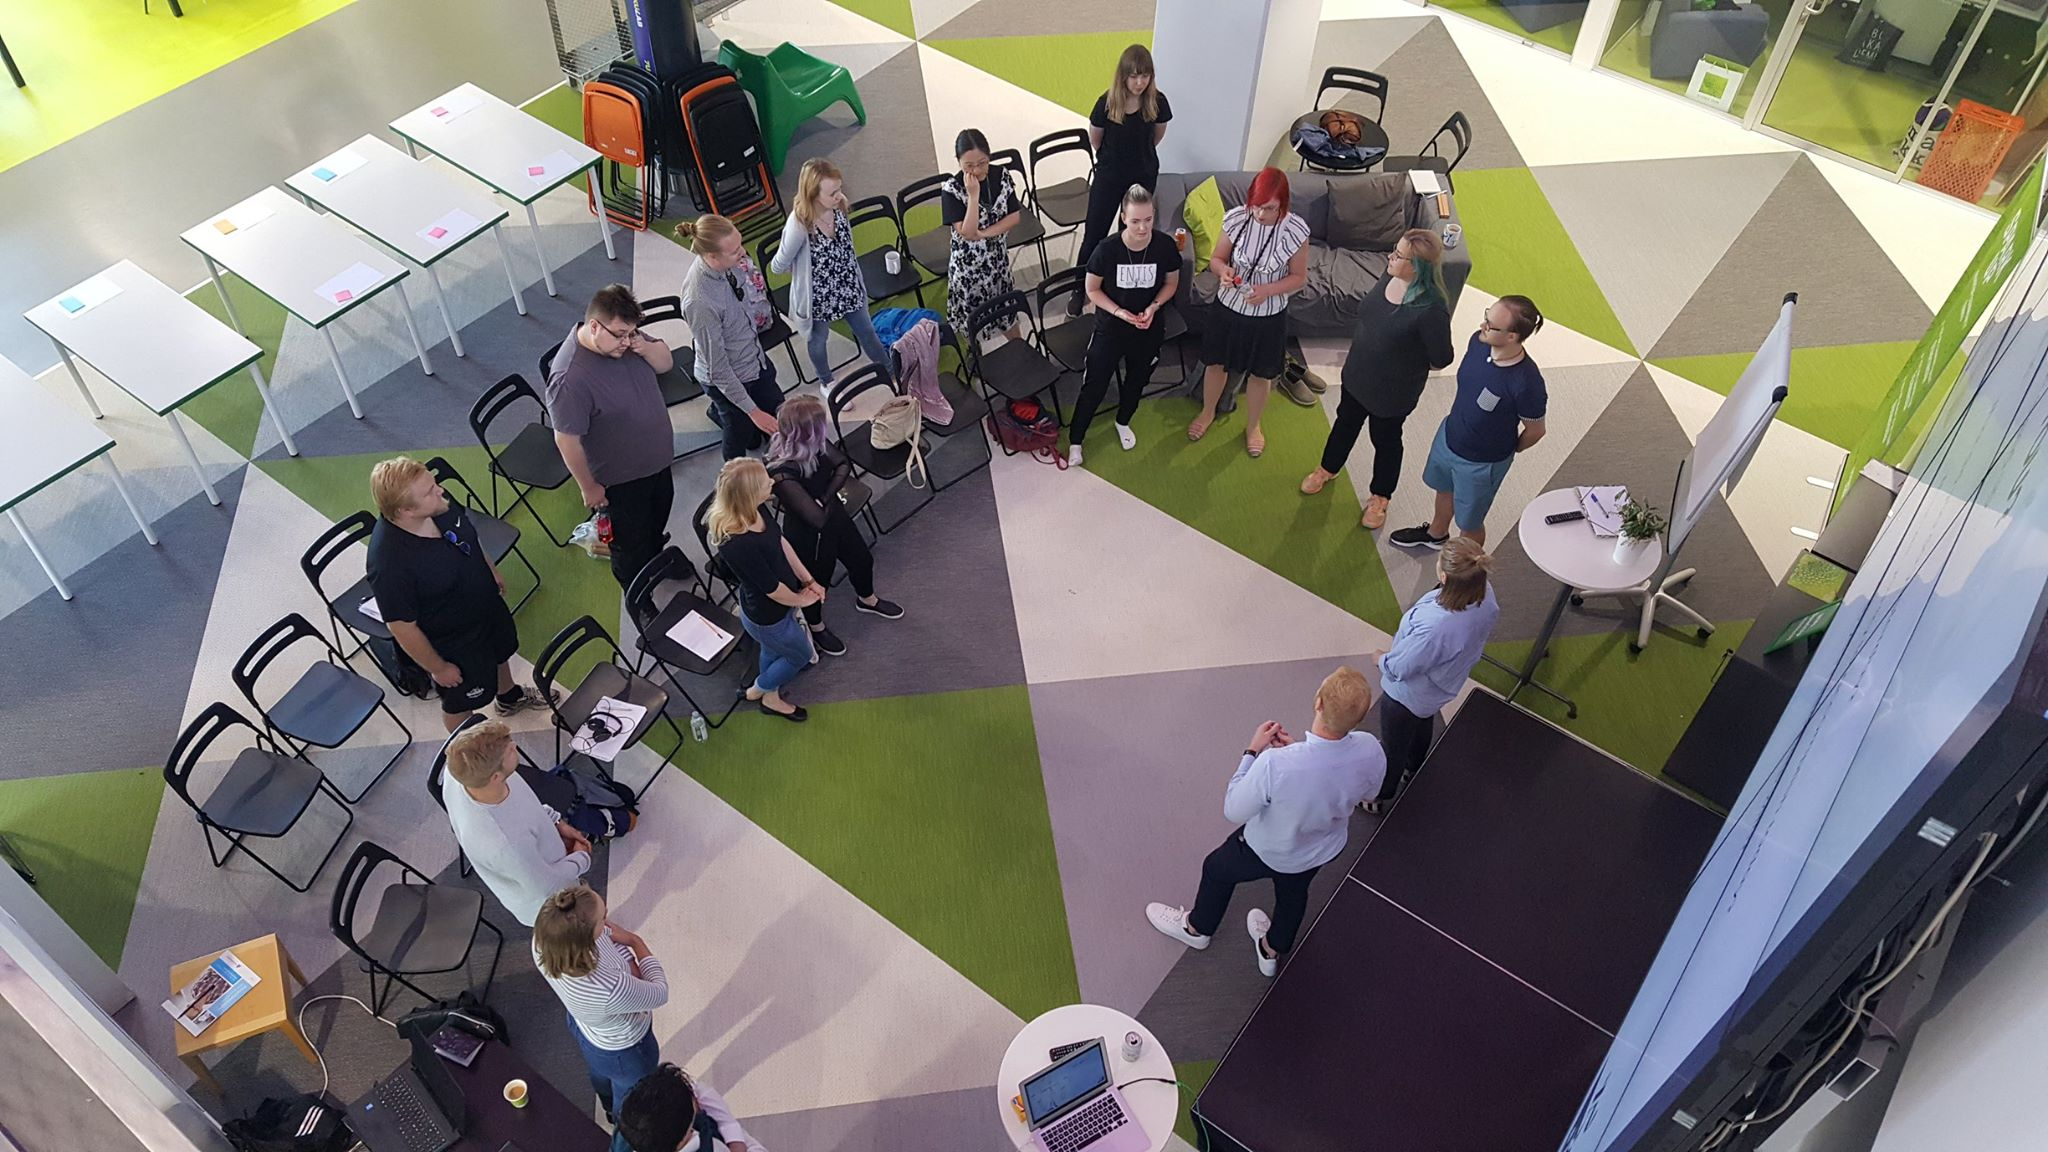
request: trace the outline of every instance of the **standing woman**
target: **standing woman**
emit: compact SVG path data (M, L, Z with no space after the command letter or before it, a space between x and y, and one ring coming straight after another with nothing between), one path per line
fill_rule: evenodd
M802 164L797 195L770 268L776 273L791 276L790 312L806 336L807 351L823 392L829 395L833 382L828 343L833 320L846 321L863 354L887 376L891 376L890 357L880 341L869 312L869 298L852 240L841 171L827 159L813 158Z
M1319 465L1301 484L1303 494L1316 494L1343 469L1362 427L1370 429L1374 465L1361 524L1372 531L1384 526L1387 507L1399 481L1403 457L1402 430L1405 419L1416 407L1430 371L1446 368L1454 358L1449 304L1441 276L1442 242L1434 230L1419 227L1405 232L1388 258L1387 272L1377 289L1361 301L1359 319L1343 369L1340 403Z
M1097 246L1087 266L1086 294L1096 307L1096 321L1087 352L1084 380L1071 423L1069 465L1078 467L1083 461L1083 440L1117 365L1123 369L1115 427L1123 450L1134 449L1137 440L1130 426L1163 343L1164 327L1155 314L1176 294L1182 260L1175 240L1155 232L1156 211L1151 192L1134 183L1125 192L1121 207L1123 229L1117 236Z
M755 683L743 691L746 699L756 702L763 713L798 722L808 719L806 710L783 699L779 691L817 659L802 615L791 611L823 602L826 590L811 576L774 522L761 513L772 492L768 473L760 460L745 457L725 462L717 478L713 501L706 515L706 527L718 560L738 579L743 628L759 644L759 671Z
M774 310L760 275L747 259L740 230L727 218L709 213L679 226L678 234L688 240L698 263L686 276L680 304L693 339L693 376L706 392L711 415L722 431L722 456L729 461L759 447L776 428L775 414L783 399L771 365L757 335Z
M856 595L856 610L888 619L901 619L903 608L874 594L874 558L840 493L851 476L851 462L830 437L825 404L814 396L798 395L786 402L778 414L779 427L767 450L767 469L791 547L822 586L830 586L836 565L844 563ZM821 601L804 606L803 613L817 651L834 657L846 654L847 645L825 626Z
M1011 186L1007 172L991 172L991 150L983 132L969 128L958 133L954 149L961 168L942 185L942 221L951 228L947 297L948 315L964 327L974 310L1013 290L1006 236L1021 220L1021 201ZM1013 340L1022 340L1021 321L1014 322L1006 334ZM971 334L976 339L990 339L1002 329L994 328Z
M640 936L608 921L605 899L582 883L553 893L543 904L533 923L533 953L541 973L567 1009L570 1026L586 1061L591 1082L608 1117L614 1117L633 1086L659 1065L658 1043L650 1030L653 1011L668 1002L669 989L663 967ZM633 1152L622 1132L614 1131L611 1152Z
M1376 656L1380 673L1379 732L1388 765L1378 796L1363 806L1374 813L1404 788L1431 748L1437 716L1456 696L1480 658L1500 611L1488 580L1491 558L1473 538L1461 536L1447 541L1440 550L1437 565L1438 587L1422 595L1403 615L1389 650Z
M1214 421L1229 373L1246 372L1246 452L1255 458L1263 454L1265 442L1260 420L1274 380L1283 371L1287 330L1286 310L1290 294L1306 285L1309 231L1306 221L1290 211L1290 189L1285 172L1267 166L1252 180L1245 204L1226 212L1209 268L1218 275L1217 307L1209 308L1205 317L1202 351L1207 366L1203 382L1202 412L1186 431L1190 440L1200 440Z
M1085 268L1098 244L1110 233L1125 191L1134 184L1154 193L1160 168L1157 148L1173 115L1168 101L1154 84L1154 60L1145 45L1132 44L1121 54L1111 86L1096 102L1090 113L1089 137L1096 153L1086 219L1078 255L1079 263ZM1069 312L1078 314L1081 298L1072 295Z

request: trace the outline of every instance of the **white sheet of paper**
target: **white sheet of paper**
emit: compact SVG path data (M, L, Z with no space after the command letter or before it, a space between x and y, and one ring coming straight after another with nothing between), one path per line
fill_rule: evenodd
M368 597L359 606L359 611L368 618L380 622L384 621L380 607L374 597Z
M1437 173L1428 169L1410 169L1408 174L1413 190L1420 196L1434 196L1442 190Z
M456 208L419 231L418 235L429 242L438 245L445 245L473 230L480 221L474 215Z
M531 162L526 170L529 177L537 187L554 183L576 169L576 162L565 150L557 150L542 158Z
M314 167L313 175L324 182L338 180L363 167L367 162L366 158L350 149L342 149L326 158Z
M645 707L610 697L602 697L594 707L591 720L587 720L572 737L571 744L573 750L584 753L594 759L610 762L615 758L647 712ZM593 721L598 717L609 717L612 722L606 728L608 735L600 736Z
M480 106L483 101L480 96L472 92L459 89L429 107L429 114L438 122L447 123L457 119Z
M1628 500L1627 489L1623 486L1577 487L1580 504L1595 535L1601 537L1617 537L1621 528L1621 510Z
M67 315L78 315L120 294L122 287L103 276L94 276L57 298L58 305Z
M667 637L702 659L709 661L716 657L733 639L731 634L711 623L699 613L693 610L687 614L666 632Z
M358 262L318 287L316 291L320 296L338 304L346 303L359 297L382 279L383 275L369 265Z

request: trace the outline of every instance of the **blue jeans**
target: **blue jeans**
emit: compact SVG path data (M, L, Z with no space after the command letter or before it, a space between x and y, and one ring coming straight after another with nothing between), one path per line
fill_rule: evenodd
M809 631L800 612L790 609L781 621L768 625L760 625L742 612L741 619L746 632L755 639L760 648L758 676L753 688L764 693L776 692L792 681L809 666L813 652Z
M585 1036L572 1014L568 1023L586 1061L592 1086L608 1113L615 1118L629 1091L645 1076L655 1070L659 1063L658 1043L651 1030L631 1047L620 1050L609 1050L595 1047ZM611 1143L611 1152L634 1152L623 1137L615 1131Z
M885 377L893 379L894 374L889 351L883 347L867 308L859 308L841 317L849 326L863 355L881 369ZM834 378L828 350L831 318L814 317L806 338L808 356L821 382L828 387Z

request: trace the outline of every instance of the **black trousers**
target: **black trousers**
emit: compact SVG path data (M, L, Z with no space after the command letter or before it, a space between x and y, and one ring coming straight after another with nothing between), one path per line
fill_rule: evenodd
M765 444L768 437L752 422L749 415L727 400L721 391L713 387L705 387L712 419L720 427L722 435L722 459L735 459ZM764 357L762 375L744 384L745 391L759 409L773 415L778 412L783 399L772 363L767 362Z
M1110 384L1112 375L1120 365L1122 371L1116 417L1117 424L1128 426L1136 412L1163 344L1164 323L1156 317L1152 328L1141 331L1115 318L1098 321L1088 346L1083 383L1070 426L1070 443L1081 444Z
M613 575L623 589L666 546L668 538L667 525L674 498L674 476L668 468L636 480L605 486L613 534L610 559Z
M1338 409L1322 455L1321 466L1324 471L1334 474L1342 471L1362 428L1368 430L1374 454L1369 490L1372 495L1391 498L1398 484L1403 460L1402 432L1406 417L1390 418L1369 414L1364 406L1346 393L1340 396Z
M1380 738L1387 760L1386 776L1376 799L1383 801L1391 800L1406 786L1427 755L1433 741L1436 716L1418 716L1390 696L1382 692L1378 701Z
M829 588L832 583L836 566L844 565L855 594L863 598L874 596L874 565L872 553L853 518L842 505L832 509L822 529L813 529L798 517L789 516L783 526L792 546L818 583ZM806 622L813 627L823 624L823 605L818 603L803 608Z
M1200 935L1214 935L1220 925L1236 885L1269 878L1274 884L1274 904L1267 944L1276 954L1290 951L1305 914L1310 884L1318 869L1295 873L1280 873L1269 867L1243 839L1242 829L1237 829L1205 858L1196 902L1187 919L1190 929Z
M1091 178L1089 201L1076 265L1085 269L1095 246L1117 228L1117 216L1124 194L1133 183L1140 184L1150 191L1156 191L1157 173L1118 172L1099 167Z

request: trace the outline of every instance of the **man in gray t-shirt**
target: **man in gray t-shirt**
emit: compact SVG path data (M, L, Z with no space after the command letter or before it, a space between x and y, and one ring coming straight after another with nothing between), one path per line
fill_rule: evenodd
M613 574L623 589L660 550L667 540L666 526L673 501L673 437L657 376L673 367L673 355L664 342L639 331L642 310L627 286L611 284L594 295L584 321L567 336L552 362L545 393L556 442L588 508L609 510L612 525L611 562Z

